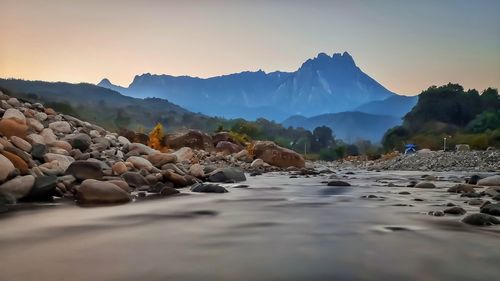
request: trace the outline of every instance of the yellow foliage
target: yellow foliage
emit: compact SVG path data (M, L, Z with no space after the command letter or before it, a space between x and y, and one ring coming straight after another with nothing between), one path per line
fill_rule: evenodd
M167 148L163 143L164 138L165 136L163 127L159 122L153 129L149 135L149 143L148 141L149 146L155 149L162 151L166 150Z

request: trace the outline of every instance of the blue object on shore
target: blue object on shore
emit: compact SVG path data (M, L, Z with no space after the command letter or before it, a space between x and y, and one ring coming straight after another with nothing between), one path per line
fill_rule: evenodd
M408 154L415 153L417 148L418 147L414 144L406 144L405 147L405 153L403 154Z

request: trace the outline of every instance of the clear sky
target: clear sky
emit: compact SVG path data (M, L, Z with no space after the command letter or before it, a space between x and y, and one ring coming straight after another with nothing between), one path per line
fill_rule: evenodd
M449 82L459 82L466 88L484 89L488 86L500 87L500 0L435 0L295 1L260 1L185 0L181 1L135 0L0 0L0 77L38 80L98 83L104 76L117 84L128 85L136 74L149 73L208 77L247 70L282 71L295 71L302 62L320 52L329 53L348 51L362 69L389 89L401 94L413 95L433 84L439 85Z

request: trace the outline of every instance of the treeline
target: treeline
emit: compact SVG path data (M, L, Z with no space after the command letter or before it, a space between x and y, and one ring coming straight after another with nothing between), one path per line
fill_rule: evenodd
M500 148L500 97L497 89L488 88L480 93L474 89L465 91L461 85L452 83L438 87L433 86L421 93L417 104L409 113L405 115L403 125L395 127L387 131L382 141L385 150L403 150L405 143L413 143L422 148L443 149L444 144L443 139L447 138L447 148L452 149L457 144L468 144L473 149L485 149L491 146Z

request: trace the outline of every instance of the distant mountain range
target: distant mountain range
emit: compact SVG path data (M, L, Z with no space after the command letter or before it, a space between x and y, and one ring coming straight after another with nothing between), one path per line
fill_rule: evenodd
M382 111L385 115L394 113L394 116L401 117L403 112L414 105L414 101L398 95L388 90L357 67L352 57L346 51L342 54L336 53L330 56L321 52L317 57L307 60L296 72L276 72L266 73L260 70L255 72L245 72L209 78L201 78L186 76L157 75L147 74L137 75L128 87L114 86L108 79L104 79L97 85L108 88L129 96L142 98L147 97L157 97L164 98L191 111L213 116L219 116L227 118L243 118L251 120L261 117L273 120L280 121L297 114L308 117L329 113L336 113L354 110L371 113ZM399 103L398 107L389 109L395 112L387 112L388 108L384 108L385 104Z
M360 112L343 112L339 113L333 113L320 115L308 118L300 115L293 116L285 120L282 125L286 127L302 127L306 129L311 130L319 126L326 126L332 129L336 137L347 142L354 142L359 139L365 139L377 143L381 140L384 134L388 129L401 124L401 119L397 117L384 115L377 115Z

